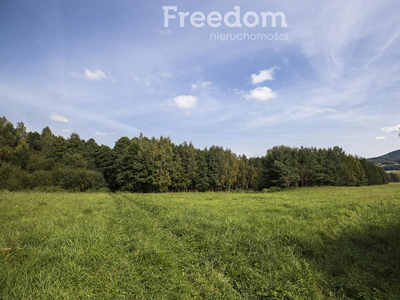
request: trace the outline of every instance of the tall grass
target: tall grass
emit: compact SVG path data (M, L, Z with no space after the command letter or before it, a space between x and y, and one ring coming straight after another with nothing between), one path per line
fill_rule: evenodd
M270 194L251 193L241 194L218 193L142 194L0 193L0 299L199 299L400 299L400 184L392 184L385 186L353 188L329 187L302 189Z

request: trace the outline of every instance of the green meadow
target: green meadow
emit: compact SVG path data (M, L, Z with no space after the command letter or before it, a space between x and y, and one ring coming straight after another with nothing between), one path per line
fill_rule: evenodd
M48 193L0 192L0 299L400 299L400 184L370 187L335 187L305 188L275 193L170 193L162 194L88 193Z

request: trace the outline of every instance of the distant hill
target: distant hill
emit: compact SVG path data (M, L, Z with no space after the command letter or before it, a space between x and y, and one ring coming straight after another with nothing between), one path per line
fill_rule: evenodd
M375 162L378 165L382 167L387 171L392 170L400 170L400 150L397 150L378 157L370 158L367 160Z

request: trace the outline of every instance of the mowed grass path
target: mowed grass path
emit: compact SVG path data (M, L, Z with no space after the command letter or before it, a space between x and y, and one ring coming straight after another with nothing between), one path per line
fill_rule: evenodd
M300 189L271 194L251 193L114 194L30 193L0 193L0 299L245 299L400 299L400 184L391 184L386 186L351 188L328 187Z

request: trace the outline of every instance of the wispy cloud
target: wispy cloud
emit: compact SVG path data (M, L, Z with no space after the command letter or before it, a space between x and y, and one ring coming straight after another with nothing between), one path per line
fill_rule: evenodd
M247 130L259 127L283 124L288 122L299 121L312 118L318 116L326 118L335 115L338 111L328 108L308 106L292 106L294 107L289 107L283 110L279 110L272 113L268 116L263 116L262 114L258 113L253 114L251 119L244 123L243 129Z
M63 116L58 114L52 113L50 117L52 121L64 123L69 123L69 121L67 117Z
M0 99L9 99L14 103L27 107L31 110L37 110L41 111L61 109L70 115L72 115L79 120L83 120L89 124L97 123L102 126L106 126L121 133L131 135L139 134L141 130L131 124L121 122L119 118L114 119L94 111L93 109L85 109L75 106L70 105L67 103L55 102L53 98L49 98L47 94L43 92L43 87L33 87L28 90L19 85L5 85L0 82ZM69 122L68 118L53 112L51 119L57 122L67 123ZM80 129L85 131L85 128Z
M291 118L294 119L305 119L313 117L319 115L329 113L336 113L337 111L331 108L310 107L302 107L297 110L292 112L291 114Z
M136 82L139 83L143 83L145 86L150 87L157 85L158 86L162 85L166 80L171 78L175 75L173 73L166 71L162 72L158 72L141 74L136 74L132 72L128 72L129 76Z
M191 85L191 89L194 90L198 89L199 88L205 88L212 85L212 82L208 81L199 81L201 82L193 83Z
M377 137L376 136L375 140L385 140L388 138L381 136Z
M169 78L172 77L172 74L168 72L164 72L160 73L160 76L165 78Z
M131 76L134 81L139 83L140 81L141 83L141 78L136 75L132 74Z

